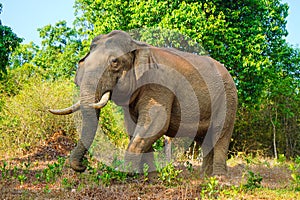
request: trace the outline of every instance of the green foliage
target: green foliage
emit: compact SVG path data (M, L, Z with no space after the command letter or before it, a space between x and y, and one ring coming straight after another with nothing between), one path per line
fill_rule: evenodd
M0 166L1 174L2 179L6 179L4 178L8 177L9 169L7 167L7 163L4 159L4 161L2 161L2 166Z
M259 173L257 174L252 171L249 170L248 172L247 183L242 186L246 188L247 189L252 190L256 188L260 188L261 187L261 183L263 179L261 175Z
M128 144L128 136L125 129L124 124L123 112L122 109L111 102L109 102L101 111L101 115L100 124L101 128L103 131L114 144L118 147L125 149Z
M9 58L11 54L18 46L23 40L24 39L19 38L12 30L10 27L2 25L1 19L0 21L0 81L3 77L5 73L6 75L7 69L7 68L9 65ZM0 15L2 11L2 5L0 2Z
M23 184L27 179L26 175L22 174L20 175L18 175L18 179L21 184L22 186Z
M164 167L160 169L159 170L158 179L163 182L166 186L175 186L181 182L183 180L179 176L182 171L183 170L178 170L174 167L173 163L169 163Z
M149 165L145 163L144 162L143 169L144 181L148 181L149 180L149 176L148 178L149 174Z
M286 156L283 154L279 154L278 157L277 161L282 164L284 164L286 161Z
M300 191L300 156L297 156L294 161L295 162L289 165L289 169L290 169L292 173L291 174L293 185L293 186L295 190L296 191Z
M69 135L75 135L76 131L76 115L72 115L61 117L55 116L49 113L46 109L53 108L61 108L69 106L73 102L70 102L71 98L74 94L74 84L73 84L67 80L62 80L54 82L44 81L40 78L35 77L28 79L28 83L23 85L23 89L17 95L9 97L3 97L4 104L0 113L0 151L2 155L12 151L14 152L28 150L34 146L37 145L55 132L63 128Z
M13 69L22 68L27 65L32 66L29 72L33 75L33 73L42 75L45 79L49 79L54 80L61 78L68 78L72 77L75 73L76 69L76 65L82 55L82 49L83 47L78 35L77 31L73 28L68 27L66 21L59 21L54 26L48 25L42 28L38 29L40 36L42 40L40 47L32 42L28 44L24 44L19 46L11 56L11 63L10 67Z
M46 183L50 183L55 182L58 177L61 176L62 172L65 162L65 158L61 157L59 157L57 161L52 164L48 164L48 167L46 168L40 173L35 174L36 179L40 181L45 181Z
M218 197L221 191L220 187L219 182L216 177L208 177L210 178L205 178L203 185L202 183L201 194L201 198L206 199L218 199Z
M92 181L93 179L97 184L101 183L105 186L109 186L112 182L124 182L127 178L127 174L128 173L119 171L110 166L108 166L103 163L98 163L97 169L89 165L88 168L89 173L92 177Z
M55 26L48 25L38 30L42 39L42 46L32 61L37 67L44 69L46 73L43 75L47 77L45 78L55 79L63 77L68 78L74 75L76 70L76 65L80 58L82 46L81 41L78 37L78 33L72 28L68 27L66 21L61 21L55 24Z

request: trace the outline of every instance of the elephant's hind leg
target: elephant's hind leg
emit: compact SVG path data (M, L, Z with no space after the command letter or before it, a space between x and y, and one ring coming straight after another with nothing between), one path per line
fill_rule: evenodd
M213 169L213 175L227 175L227 166L226 161L228 157L228 150L231 137L232 134L233 126L231 127L227 127L223 130L221 139L219 138L214 147Z

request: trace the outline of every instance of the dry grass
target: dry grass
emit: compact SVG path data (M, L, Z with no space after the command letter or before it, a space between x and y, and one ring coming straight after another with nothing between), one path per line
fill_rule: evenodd
M143 177L127 178L125 182L119 181L112 181L109 186L105 186L101 182L93 180L93 178L88 171L82 174L76 173L70 169L66 163L63 165L62 172L54 180L49 182L37 179L37 174L40 174L52 164L56 162L58 157L67 157L70 151L74 146L73 141L63 134L63 131L55 134L41 146L24 156L17 158L7 158L0 160L1 172L4 174L3 163L7 162L6 173L10 175L0 177L0 199L209 199L207 198L231 199L299 199L300 193L292 190L291 183L291 173L285 163L278 163L270 159L256 158L252 158L252 161L247 163L242 157L233 158L228 161L229 167L228 178L208 179L200 176L200 163L196 162L192 162L195 171L191 172L181 163L176 163L176 168L184 171L180 175L181 181L173 186L167 186L158 180L151 183L144 181ZM262 176L261 188L251 190L247 190L241 186L247 182L247 171L251 171ZM27 180L19 181L23 178L17 176L25 174Z

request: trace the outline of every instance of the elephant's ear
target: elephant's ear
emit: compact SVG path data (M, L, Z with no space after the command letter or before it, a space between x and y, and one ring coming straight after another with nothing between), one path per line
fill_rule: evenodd
M135 55L134 68L135 72L136 80L139 80L145 73L151 69L153 69L158 68L154 58L153 57L151 52L151 48L148 46L145 48L140 48L135 50Z
M78 62L78 67L76 73L75 79L74 81L77 86L80 86L83 76L84 72L84 65L85 59L89 56L89 52L87 55Z

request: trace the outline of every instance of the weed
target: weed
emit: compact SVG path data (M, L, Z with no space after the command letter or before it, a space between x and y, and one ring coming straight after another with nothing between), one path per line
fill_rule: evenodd
M28 174L29 173L29 169L31 165L31 163L29 159L28 162L23 162L22 164L23 168L23 172L24 174Z
M252 171L249 170L248 173L247 183L242 186L245 188L251 190L256 188L260 188L261 187L261 183L263 178L262 177L259 173L257 174L256 174Z
M201 191L201 198L204 199L217 199L220 192L219 183L216 177L208 177L210 178L205 178L205 181L203 185L202 185L203 187Z
M19 182L20 182L21 185L23 185L23 184L27 179L26 175L24 174L20 174L22 175L18 175L18 177L17 177Z
M258 162L256 157L252 155L254 154L251 153L249 154L247 154L243 156L243 158L246 162L248 165L255 164L259 163Z
M286 163L286 158L284 154L279 154L277 159L277 163L278 162L281 164Z
M50 193L51 191L51 190L48 184L44 187L44 191L43 189L44 193Z
M74 182L72 181L67 178L63 178L61 184L63 189L64 188L69 190L72 189L74 186Z
M188 171L192 173L194 171L192 163L191 163L188 161L187 160L184 164L184 165L188 170Z
M179 174L183 171L181 170L176 170L173 164L171 163L170 163L164 167L163 168L159 170L159 174L158 179L162 181L165 185L170 186L174 186L176 185L182 181L182 178L179 178Z
M230 199L235 199L237 198L232 198L232 197L236 197L240 195L242 192L243 194L242 187L240 187L232 185L233 186L228 187L230 188L222 189L220 192L220 196L224 197L228 198L226 197L231 197ZM220 199L222 199L221 197Z
M92 176L92 180L98 184L100 180L102 184L106 186L108 186L114 181L121 182L125 182L126 178L127 178L127 174L126 172L122 172L117 170L112 167L106 165L102 163L99 163L96 169L91 166L88 166L88 170L91 176Z
M1 167L0 165L1 175L3 179L8 177L9 173L9 169L7 169L7 163L8 162L4 161L3 160L2 165Z
M19 169L18 166L14 166L14 169L13 167L11 174L12 172L11 176L14 178L17 178Z
M149 177L148 178L149 174L149 165L145 163L144 164L143 169L144 181L148 181Z
M56 162L52 164L48 164L48 168L45 168L40 175L40 173L39 173L34 176L39 180L44 180L48 183L50 182L54 182L58 176L60 176L62 174L62 170L65 162L65 158L59 157L57 162Z

